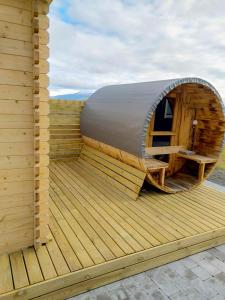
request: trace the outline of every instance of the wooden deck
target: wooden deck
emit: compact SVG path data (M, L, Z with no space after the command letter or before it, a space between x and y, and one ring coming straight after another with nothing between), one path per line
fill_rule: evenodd
M94 167L83 161L73 161L67 162L59 161L51 164L51 185L50 222L51 240L48 244L37 249L31 248L9 255L0 256L0 299L64 299L105 284L195 253L219 244L225 243L225 194L204 186L190 192L168 195L151 191L143 192L137 201L132 200L100 177L95 174Z

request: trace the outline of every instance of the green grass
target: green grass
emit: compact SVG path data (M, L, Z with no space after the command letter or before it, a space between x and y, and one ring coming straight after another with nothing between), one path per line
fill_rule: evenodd
M225 169L225 149L224 149L219 161L217 165L217 168L220 169Z

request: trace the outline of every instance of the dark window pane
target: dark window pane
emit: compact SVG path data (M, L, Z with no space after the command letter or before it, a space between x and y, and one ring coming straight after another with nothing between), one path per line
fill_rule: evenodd
M171 137L169 136L153 136L153 140L152 145L154 147L169 146L170 145L170 141Z
M171 100L166 98L164 98L158 105L155 112L155 116L154 131L170 131L172 130L173 116L173 104Z

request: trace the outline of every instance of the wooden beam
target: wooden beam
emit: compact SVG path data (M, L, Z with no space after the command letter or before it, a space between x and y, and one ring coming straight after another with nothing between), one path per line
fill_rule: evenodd
M214 163L218 160L217 159L210 157L200 155L196 154L189 155L181 153L177 153L177 156L187 159L195 161L200 164L205 163Z
M182 146L165 146L163 147L157 147L145 148L145 153L148 155L153 155L168 154L177 153L181 150L185 148Z
M149 134L152 136L173 136L177 133L170 131L153 131Z

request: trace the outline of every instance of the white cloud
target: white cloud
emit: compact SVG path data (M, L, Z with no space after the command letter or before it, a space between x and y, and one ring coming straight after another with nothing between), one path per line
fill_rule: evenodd
M64 88L83 90L94 90L105 85L115 83L146 81L186 76L197 76L210 81L225 98L225 86L224 82L225 74L225 2L221 0L208 1L204 0L187 0L183 1L167 0L83 0L55 0L52 5L51 20L51 41L50 45L51 53L51 70L50 77L52 90L59 88ZM65 16L58 12L60 7L67 11Z
M55 88L54 90L50 90L50 96L55 97L53 96L61 95L72 94L79 93L79 90L69 89Z

